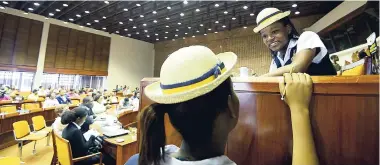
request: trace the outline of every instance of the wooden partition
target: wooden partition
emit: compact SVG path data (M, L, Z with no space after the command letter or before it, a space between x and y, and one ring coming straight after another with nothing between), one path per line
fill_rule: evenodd
M379 164L379 76L331 77L313 77L314 85L313 97L310 106L310 116L316 148L321 165L375 165ZM278 87L278 81L283 78L273 77L275 78L268 78L234 79L234 89L237 94L240 101L240 111L239 120L234 130L230 133L227 145L226 152L227 156L239 165L268 165L291 164L292 138L290 114L287 105L280 98ZM166 117L165 123L167 138L167 144L174 144L179 146L181 142L181 136L175 131ZM144 107L152 103L144 94L143 89L149 84L159 79L152 78L142 80L141 85L142 93L141 98L140 107Z

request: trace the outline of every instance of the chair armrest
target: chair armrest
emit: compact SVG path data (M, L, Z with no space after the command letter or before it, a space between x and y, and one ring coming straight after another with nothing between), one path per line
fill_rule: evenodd
M94 154L84 156L82 157L75 158L74 157L73 162L77 162L83 160L93 157L97 155L100 155L100 162L102 162L102 154L103 153L99 152Z

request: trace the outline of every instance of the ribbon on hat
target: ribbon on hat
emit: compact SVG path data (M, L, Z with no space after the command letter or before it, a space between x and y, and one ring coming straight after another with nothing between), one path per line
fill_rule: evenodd
M225 66L223 62L221 62L212 68L207 72L201 76L197 78L183 82L174 84L166 85L165 85L161 83L160 85L162 90L164 94L173 94L190 90L201 86L209 83L215 80L220 75L226 71L226 70Z

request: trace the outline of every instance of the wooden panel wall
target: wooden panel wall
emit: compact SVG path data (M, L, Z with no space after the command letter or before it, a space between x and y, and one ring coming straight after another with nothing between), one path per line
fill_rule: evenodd
M264 74L269 71L269 68L271 60L269 49L264 45L260 35L254 33L253 30L254 26L250 26L246 29L240 28L229 31L220 32L216 34L210 33L206 36L198 35L193 39L190 34L185 40L181 38L174 41L168 41L160 42L155 44L155 55L154 72L154 76L159 76L161 66L168 55L182 47L193 45L203 45L209 47L215 54L225 52L229 51L238 54L238 61L235 67L234 74L239 73L238 68L245 66L253 70L253 72L259 74L259 75ZM308 27L318 20L322 15L314 15L310 16L302 17L291 19L296 28L298 32L301 32L304 28Z
M1 70L28 71L35 71L37 64L41 39L43 24L42 22L7 14L3 13L0 13L0 64Z
M49 31L47 48L45 60L45 67L44 72L53 73L71 74L94 75L108 75L108 64L110 44L110 38L69 28L63 27L56 25L51 25Z

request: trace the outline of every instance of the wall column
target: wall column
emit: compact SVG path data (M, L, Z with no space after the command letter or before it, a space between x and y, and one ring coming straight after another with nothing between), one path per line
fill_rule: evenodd
M44 23L42 31L41 42L40 46L38 59L36 71L34 78L33 87L33 89L36 89L41 85L43 74L44 65L46 52L48 36L50 24L51 23L45 22Z

